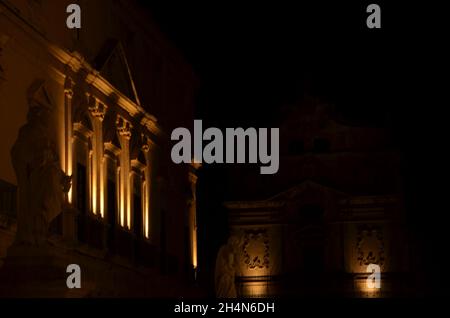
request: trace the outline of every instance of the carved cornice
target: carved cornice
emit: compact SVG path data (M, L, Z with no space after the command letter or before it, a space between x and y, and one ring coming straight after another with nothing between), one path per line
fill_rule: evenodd
M141 124L147 128L149 132L159 138L167 138L167 136L158 124L156 118L150 114L142 107L131 100L124 94L106 80L85 58L81 53L75 51L71 52L50 42L44 35L30 25L23 26L21 15L8 6L2 13L13 23L22 26L23 34L29 37L33 41L33 45L41 47L52 57L53 65L48 65L54 71L58 73L63 80L70 74L77 87L82 82L96 90L101 97L107 98L113 95L118 96L114 104L134 118L143 117ZM73 99L77 98L77 88L74 88ZM75 79L77 74L83 74L83 79ZM70 94L70 86L68 86L65 94ZM0 7L4 3L0 1ZM3 34L0 33L0 39ZM113 107L113 105L108 106Z
M278 201L229 201L224 203L224 205L227 209L234 210L259 210L266 211L275 210L284 207L285 203L286 202Z
M140 121L140 124L146 127L150 132L156 136L164 137L165 135L161 128L159 126L157 120L154 116L147 113L142 114L144 115Z

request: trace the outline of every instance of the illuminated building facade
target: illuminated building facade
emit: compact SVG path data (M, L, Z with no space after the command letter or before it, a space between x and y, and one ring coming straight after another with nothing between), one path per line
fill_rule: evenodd
M0 129L2 135L0 173L0 221L0 266L7 255L7 250L14 240L16 228L15 214L17 209L15 201L17 181L11 162L10 152L20 128L25 122L30 103L49 106L53 115L50 133L56 146L62 171L72 177L72 186L65 198L65 208L51 226L51 240L56 252L85 268L85 288L76 296L128 296L175 295L182 292L189 277L194 276L197 265L196 218L195 186L197 166L175 166L170 159L169 137L172 128L182 126L188 127L193 123L194 101L198 82L191 68L133 1L82 1L82 28L70 30L66 26L66 8L72 1L50 1L18 0L0 2ZM48 295L55 296L69 296L64 287ZM176 283L166 284L162 274L172 276ZM61 257L57 262L60 267L68 266ZM37 296L30 289L22 295ZM159 285L157 290L150 286Z
M252 297L282 296L323 297L387 297L408 295L416 282L411 263L411 251L404 216L405 211L400 173L400 156L390 141L389 132L386 128L351 123L334 111L333 107L307 95L296 105L287 107L280 123L281 156L279 173L273 178L247 174L245 169L240 170L236 176L235 193L236 200L224 203L228 210L231 233L243 237L244 243L239 255L240 263L237 284L240 295ZM373 288L367 281L372 272L367 272L370 263L380 266L380 288Z

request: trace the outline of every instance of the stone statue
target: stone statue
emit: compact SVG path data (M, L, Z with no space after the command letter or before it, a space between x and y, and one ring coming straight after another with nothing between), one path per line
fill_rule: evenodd
M27 117L27 123L20 129L18 137L11 151L12 162L17 177L18 187L18 212L16 244L22 244L38 246L44 245L47 241L48 232L51 221L61 213L64 196L64 192L68 192L71 186L71 177L65 175L60 167L59 160L55 145L50 137L51 106L44 103L39 103L36 99L29 98L29 111Z
M239 255L243 242L238 236L231 236L226 244L221 247L218 253L215 270L215 287L216 297L221 298L236 298L237 294L235 280L236 275L239 271Z

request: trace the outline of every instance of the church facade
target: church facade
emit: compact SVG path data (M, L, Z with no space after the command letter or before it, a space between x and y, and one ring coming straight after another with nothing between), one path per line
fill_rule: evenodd
M413 254L405 221L405 211L402 180L400 174L400 154L392 145L388 129L378 126L363 125L348 121L329 105L313 97L307 95L296 104L287 108L280 122L280 171L275 177L268 178L254 174L248 177L245 168L237 173L236 200L226 202L225 206L229 213L230 235L241 237L243 241L242 248L236 253L239 260L236 285L237 293L245 297L396 297L410 295L417 281L413 269ZM367 280L374 272L374 264L380 271L380 280L378 286Z
M14 295L2 288L3 296L175 296L189 290L197 268L196 207L196 165L174 165L170 159L170 131L175 127L192 125L198 81L191 68L177 51L161 34L133 1L82 1L82 29L66 29L66 8L71 1L0 1L0 116L2 141L0 146L0 264L6 272L18 259L10 259L11 249L23 224L23 203L39 193L38 188L49 186L44 182L15 200L19 178L10 154L22 127L29 122L33 109L47 109L49 117L43 133L55 151L59 168L71 181L70 189L64 193L61 213L49 221L49 247L45 254L56 274L48 277L48 287L37 287L39 282L16 290ZM83 276L83 289L67 291L64 268L73 262L81 266ZM16 286L13 280L1 286Z

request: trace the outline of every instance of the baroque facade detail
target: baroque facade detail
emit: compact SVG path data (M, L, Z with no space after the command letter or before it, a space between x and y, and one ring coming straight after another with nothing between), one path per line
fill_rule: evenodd
M381 227L377 226L362 225L358 227L356 240L357 248L357 258L360 266L364 265L375 264L380 266L384 265L385 258L384 249L384 245Z
M31 273L34 263L27 255L36 253L45 261L50 253L49 271L65 272L61 267L65 256L51 246L67 247L72 260L86 269L86 288L80 296L108 296L131 295L136 292L126 287L129 281L139 285L135 295L149 296L156 291L146 288L153 281L165 281L146 270L154 267L154 273L168 273L181 287L183 268L197 268L197 233L194 171L188 166L178 167L164 160L167 156L167 135L159 121L166 113L171 115L164 118L165 127L172 127L174 122L191 122L193 118L188 118L194 103L190 98L198 84L190 65L185 62L180 53L169 45L161 33L155 40L153 26L141 23L143 18L136 5L122 0L106 2L108 18L133 29L149 28L136 33L136 43L142 44L145 50L134 50L122 45L126 39L114 23L101 30L98 37L78 39L76 33L56 25L61 19L53 19L54 9L35 0L23 1L0 1L0 100L8 100L7 110L12 119L0 119L12 134L17 134L22 127L28 132L17 140L14 156L0 172L0 186L5 179L20 196L20 202L32 202L49 210L28 209L22 204L11 211L12 218L20 219L17 228L8 228L7 238L0 230L0 260L7 256L6 267L0 266L0 294L13 292L18 295L34 297L42 284L14 284L8 287L3 281L13 272ZM24 167L23 153L38 157L33 164L43 163L34 173L32 188L22 176ZM44 247L43 251L15 250L12 256L6 254L16 234L20 240ZM167 74L152 72L156 60L176 70L170 74L171 83ZM109 284L115 272L127 281L119 292ZM83 28L96 28L104 12L96 10L100 19L87 19ZM10 153L14 139L0 144L2 153ZM159 180L165 180L177 194L168 196ZM182 119L172 107L182 107L188 111ZM187 207L184 194L188 186L193 194ZM67 287L63 281L57 296L67 296ZM3 87L6 77L14 84L7 92ZM185 95L169 99L175 89L180 89ZM85 2L83 8L98 10L95 4ZM105 277L88 276L93 272L105 272ZM4 196L0 187L0 207ZM144 275L137 268L146 268ZM61 282L50 281L53 287ZM24 122L27 112L30 122ZM189 227L184 226L189 215ZM167 288L166 295L175 292ZM6 70L16 69L13 75ZM37 151L25 150L29 146ZM110 46L113 37L114 47Z
M247 201L231 201L224 203L228 210L231 232L244 232L243 260L238 280L240 296L249 297L320 294L327 295L346 295L352 297L384 297L397 293L402 296L410 291L400 289L406 284L409 254L407 237L402 230L404 209L401 189L390 186L396 182L398 170L398 152L385 150L389 142L385 129L350 125L334 117L331 107L318 104L305 95L280 124L280 136L287 142L279 147L282 153L280 164L286 167L276 175L271 185L262 181L261 186L255 177L242 176L243 170L233 177L236 196L242 199L249 188L248 195L252 197L259 191L272 194ZM373 291L366 283L369 273L367 267L372 264L381 266L381 289ZM378 151L383 160L373 158L371 151ZM379 180L376 185L366 182L372 178ZM252 184L241 184L245 179L252 180ZM335 131L339 131L339 138L336 137ZM361 170L364 174L354 174Z
M131 123L123 118L122 116L118 115L117 118L116 122L118 133L122 136L128 139L132 138L131 137L132 127L133 127Z
M97 118L101 121L103 121L107 110L107 106L106 106L102 103L98 101L95 97L91 96L90 95L89 110L90 112L93 117Z
M246 230L244 236L243 254L244 258L243 261L247 268L253 270L261 269L265 268L269 268L270 261L269 244L269 239L268 235L267 230L263 229L257 229L255 230Z

